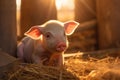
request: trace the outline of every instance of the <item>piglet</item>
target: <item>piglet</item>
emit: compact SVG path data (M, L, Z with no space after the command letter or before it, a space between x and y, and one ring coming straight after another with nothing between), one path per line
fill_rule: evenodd
M17 53L18 58L19 58L25 62L32 63L36 63L40 64L42 63L43 65L58 66L62 66L64 63L64 56L63 58L64 53L68 46L68 42L67 35L71 35L75 30L78 27L79 23L74 21L69 21L64 23L56 20L52 20L48 21L42 25L37 25L32 27L25 33L26 37L22 39L22 41L18 44Z

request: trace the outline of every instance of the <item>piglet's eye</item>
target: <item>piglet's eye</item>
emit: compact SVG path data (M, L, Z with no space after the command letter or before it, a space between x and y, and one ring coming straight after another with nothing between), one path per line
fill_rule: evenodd
M45 34L46 38L51 38L52 34L49 32L48 32Z
M51 35L47 34L46 37L49 38L50 36Z

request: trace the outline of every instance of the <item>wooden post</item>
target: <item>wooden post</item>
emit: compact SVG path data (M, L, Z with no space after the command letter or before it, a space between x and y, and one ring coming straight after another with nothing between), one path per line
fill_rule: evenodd
M55 0L21 0L21 35L23 38L23 34L31 27L35 25L40 25L47 21L48 20L53 19L57 19L56 9L55 4Z
M119 15L120 11L120 0L96 0L96 1L97 10L96 8L97 13L98 27L98 32L99 44L99 48L101 49L112 48L116 47L120 47L120 13Z
M17 38L16 33L16 0L0 0L0 48L4 51L8 53L13 56L15 56L16 47L17 43L17 39L16 36Z

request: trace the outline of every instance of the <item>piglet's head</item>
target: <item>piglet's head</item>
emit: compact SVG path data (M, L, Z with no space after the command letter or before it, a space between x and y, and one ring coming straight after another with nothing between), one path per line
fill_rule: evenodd
M60 52L62 52L66 50L68 46L68 43L66 35L70 35L74 32L77 27L78 27L79 23L74 21L70 21L63 23L55 20L51 20L49 21L44 24L39 26L35 26L31 27L32 28L28 30L25 34L27 36L35 40L39 40L37 39L41 40L41 43L46 50L53 53Z

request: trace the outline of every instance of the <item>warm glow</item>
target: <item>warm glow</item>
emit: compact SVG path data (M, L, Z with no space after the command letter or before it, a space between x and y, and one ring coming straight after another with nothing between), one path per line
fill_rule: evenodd
M58 11L57 16L58 20L62 21L73 20L74 18L74 0L56 0L56 3L57 13Z
M74 0L56 0L56 6L58 10L59 10L63 8L74 9Z
M21 1L22 0L16 0L17 9L20 9Z
M21 0L16 0L16 4L17 8L16 12L17 24L17 34L19 37L20 33L20 10L21 4Z
M61 9L62 5L62 1L64 0L56 0L56 6L58 10Z

